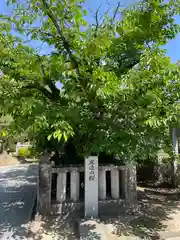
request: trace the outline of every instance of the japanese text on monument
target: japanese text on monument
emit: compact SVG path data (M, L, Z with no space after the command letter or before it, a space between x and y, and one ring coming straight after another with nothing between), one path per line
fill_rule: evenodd
M90 160L88 165L89 169L89 181L94 181L95 179L95 161L94 160Z

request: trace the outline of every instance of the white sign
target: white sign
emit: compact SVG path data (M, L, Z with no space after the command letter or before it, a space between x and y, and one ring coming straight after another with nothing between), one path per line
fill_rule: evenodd
M92 217L96 218L98 215L98 157L96 156L91 156L85 159L85 217Z

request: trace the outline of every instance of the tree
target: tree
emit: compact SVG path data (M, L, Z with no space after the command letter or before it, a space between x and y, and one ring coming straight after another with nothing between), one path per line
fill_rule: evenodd
M1 15L0 52L1 56L0 63L0 68L3 74L1 78L0 87L1 105L3 112L11 114L13 118L12 132L26 130L39 151L47 149L60 152L69 144L73 145L78 155L86 155L103 152L128 160L136 159L139 155L142 157L169 143L169 127L178 122L179 98L179 66L171 63L161 46L176 36L180 29L174 21L174 16L180 12L179 1L172 1L166 2L159 0L142 1L137 4L122 10L119 3L114 11L113 16L105 15L100 19L96 10L95 24L88 24L83 18L87 13L81 0L58 1L54 0L25 1L9 0L8 4L12 4L13 10L11 16ZM25 37L31 40L37 40L47 44L53 49L49 54L43 56L37 51L25 45ZM15 37L12 33L11 29L23 35L23 39ZM57 88L57 82L61 82L61 88Z

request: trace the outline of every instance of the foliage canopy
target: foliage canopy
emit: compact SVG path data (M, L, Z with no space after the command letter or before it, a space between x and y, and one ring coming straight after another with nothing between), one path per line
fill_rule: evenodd
M1 15L0 28L0 68L2 72L0 84L0 103L3 114L10 114L13 118L10 132L14 134L24 131L28 132L29 137L35 144L39 152L45 150L63 151L67 144L72 144L75 148L78 155L88 155L102 152L130 160L147 154L154 153L155 149L161 147L169 141L169 126L173 126L178 120L179 102L179 64L172 64L162 48L165 43L176 36L180 29L179 25L175 24L174 16L180 13L180 1L170 0L168 3L160 0L146 0L124 9L117 5L112 16L107 13L100 17L98 8L95 14L94 24L90 24L84 20L88 13L84 6L84 1L79 0L31 0L27 1L19 0L11 0L7 2L12 11L11 16ZM28 46L27 40L37 40L48 45L52 50L49 54L43 55L36 50ZM57 83L61 83L61 87L57 88Z

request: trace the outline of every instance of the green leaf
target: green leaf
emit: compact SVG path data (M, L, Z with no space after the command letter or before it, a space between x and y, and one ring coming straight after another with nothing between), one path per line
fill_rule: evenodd
M67 134L64 133L63 136L66 143L68 139L68 138Z

